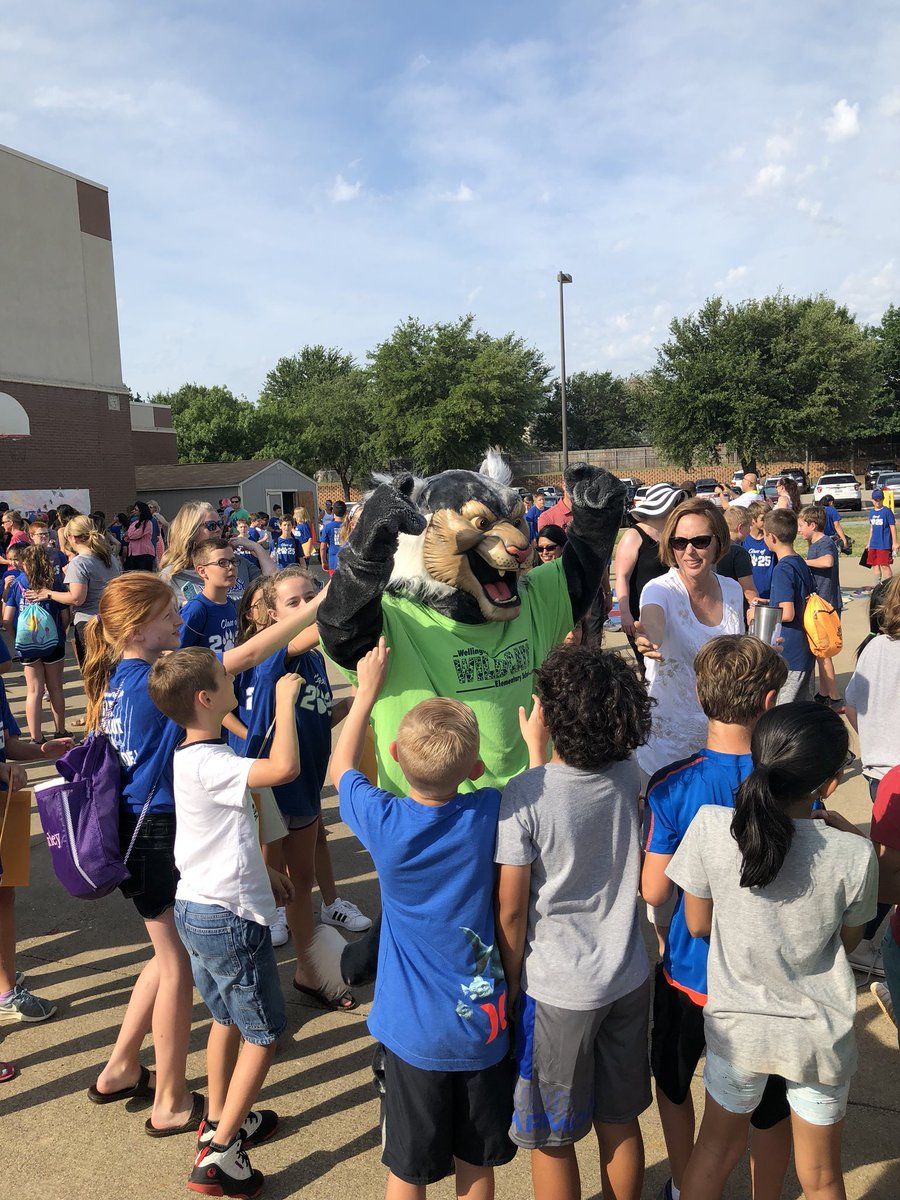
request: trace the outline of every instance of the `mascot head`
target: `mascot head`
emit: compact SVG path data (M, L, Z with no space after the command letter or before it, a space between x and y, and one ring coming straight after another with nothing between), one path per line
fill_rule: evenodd
M420 537L401 534L389 590L406 593L464 620L507 621L517 616L521 608L517 582L535 563L521 497L510 485L511 472L498 453L490 451L478 471L449 470L433 477L415 480L413 498L428 522Z

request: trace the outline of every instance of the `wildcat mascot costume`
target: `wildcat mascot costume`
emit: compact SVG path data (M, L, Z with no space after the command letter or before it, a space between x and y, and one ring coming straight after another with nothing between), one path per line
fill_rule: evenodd
M498 454L490 452L478 472L452 469L423 480L404 474L375 487L341 556L318 618L321 640L329 656L353 679L356 663L384 637L391 650L387 678L372 715L379 785L399 796L407 793L407 783L388 749L403 715L422 700L439 696L461 700L473 709L479 724L485 773L477 782L465 781L460 790L503 785L527 766L527 754L518 726L518 707L531 708L534 670L590 608L601 582L624 510L625 487L614 475L582 463L567 468L565 482L573 514L562 558L536 569L521 497L510 485L510 471ZM354 970L344 954L344 970L358 983L371 973L371 955L367 969ZM365 943L377 940L377 929L373 937L351 945L353 960L362 961Z

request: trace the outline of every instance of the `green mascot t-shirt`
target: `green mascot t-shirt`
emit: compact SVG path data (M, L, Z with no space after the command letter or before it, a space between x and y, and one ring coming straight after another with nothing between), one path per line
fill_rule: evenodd
M530 713L534 688L533 673L553 647L559 644L573 627L571 604L561 560L535 568L520 580L521 611L514 620L469 624L453 621L421 603L387 593L382 596L383 635L391 651L387 678L372 715L380 786L398 795L408 794L408 786L398 763L390 756L388 749L405 714L419 702L437 696L460 700L473 708L481 735L480 754L487 770L479 780L462 782L461 793L484 787L503 787L511 777L528 767L528 755L519 730L518 709L523 705Z

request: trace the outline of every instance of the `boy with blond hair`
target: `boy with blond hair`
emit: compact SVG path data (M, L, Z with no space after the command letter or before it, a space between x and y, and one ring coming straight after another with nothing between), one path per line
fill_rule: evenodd
M495 939L493 905L493 856L500 800L497 789L485 788L459 794L460 784L483 775L477 722L470 708L456 700L436 698L417 703L404 717L389 750L407 777L408 796L399 797L375 787L358 771L369 719L390 666L384 638L358 664L357 692L331 760L331 775L340 797L340 815L372 855L380 881L383 914L376 993L367 1026L384 1051L383 1162L389 1169L386 1200L424 1200L427 1185L455 1172L457 1195L477 1200L493 1197L493 1167L509 1162L516 1152L506 1133L512 1106L506 984Z
M177 821L174 855L179 874L175 905L175 925L190 957L194 982L213 1018L207 1045L209 1109L199 1129L197 1154L187 1187L202 1194L254 1197L263 1185L263 1175L252 1167L245 1151L274 1135L279 1119L273 1111L252 1109L275 1055L275 1045L286 1026L286 1015L270 934L277 903L284 903L294 893L289 877L265 866L259 842L258 819L249 788L275 787L296 777L300 769L294 706L303 680L296 674L285 675L277 684L274 734L268 758L239 758L222 738L222 722L235 707L234 678L209 649L194 646L159 658L147 678L150 697L162 713L186 732L174 755L174 793Z
M740 585L744 594L745 622L748 609L759 597L753 578L752 559L743 544L750 531L750 518L746 507L733 505L722 513L731 538L731 543L727 551L715 565L715 571L718 575L736 580Z
M645 855L641 877L641 893L649 905L664 906L677 890L677 900L667 933L663 962L656 967L651 1045L651 1066L656 1084L656 1096L672 1174L661 1195L666 1200L679 1200L681 1181L694 1144L695 1118L690 1088L693 1076L705 1046L703 1007L707 997L706 969L709 941L692 937L684 920L683 895L666 875L666 869L698 810L707 803L733 808L736 789L753 768L750 745L753 730L761 714L773 705L787 678L787 666L776 650L751 635L729 635L711 639L694 659L697 694L709 725L704 749L664 768L651 778L647 793ZM790 1134L785 1121L789 1112L783 1083L769 1087L751 1121L758 1132L774 1131L753 1145L755 1195L758 1200L779 1196L790 1151Z

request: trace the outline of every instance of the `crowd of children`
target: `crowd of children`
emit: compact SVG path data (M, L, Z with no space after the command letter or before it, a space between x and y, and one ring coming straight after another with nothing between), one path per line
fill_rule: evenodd
M468 705L440 697L413 705L399 723L391 752L408 787L404 796L380 789L362 770L370 717L391 666L384 640L359 663L353 700L334 702L314 623L322 591L305 565L316 543L330 572L353 517L339 501L317 544L306 513L272 522L237 508L219 520L203 505L169 530L178 552L167 577L135 569L106 580L82 631L88 730L106 733L124 765L120 833L132 876L121 888L143 918L153 953L136 981L111 1055L88 1093L95 1105L146 1095L153 1103L144 1131L154 1138L197 1133L188 1187L205 1195L256 1196L265 1181L247 1153L276 1133L278 1115L255 1105L287 1021L273 949L292 935L297 959L293 988L323 1007L346 1012L358 1004L350 989L327 978L316 952L311 890L319 883L323 922L353 931L370 920L336 894L319 799L330 767L342 818L372 856L380 883L383 920L370 1030L375 1040L388 1200L420 1200L430 1184L454 1172L457 1196L491 1200L495 1170L528 1148L535 1200L574 1200L582 1194L574 1143L595 1132L605 1200L639 1200L645 1177L640 1117L656 1097L671 1169L664 1200L717 1200L751 1137L754 1200L779 1197L791 1153L808 1200L844 1200L840 1136L854 1067L856 992L849 955L900 893L900 755L870 696L900 679L900 580L889 583L846 698L875 802L872 842L829 807L849 749L833 667L819 659L819 693L802 611L813 590L840 609L836 548L821 507L734 506L713 521L701 500L683 509L698 529L672 525L702 568L712 541L731 536L717 564L736 615L763 597L782 610L779 649L740 631L707 638L691 661L706 736L668 749L647 783L635 756L651 736L655 703L625 657L574 641L553 649L535 675L533 705L519 716L529 766L502 789L474 786L483 773L478 722ZM50 685L65 633L59 609L59 567L35 537L8 586L4 615L30 602L46 604L58 640L24 661L49 694L58 736L43 748L53 758L67 747L62 700ZM193 982L212 1017L207 1047L207 1098L185 1084ZM0 779L17 783L18 733L0 683ZM662 960L652 971L642 931L638 895L665 918ZM275 567L234 590L249 546L270 555ZM882 949L890 990L900 989L897 913ZM705 1106L698 1133L690 1083L704 1053ZM18 987L0 954L0 1016ZM153 1030L155 1076L140 1063L141 1044ZM810 544L806 560L793 549L798 533Z

